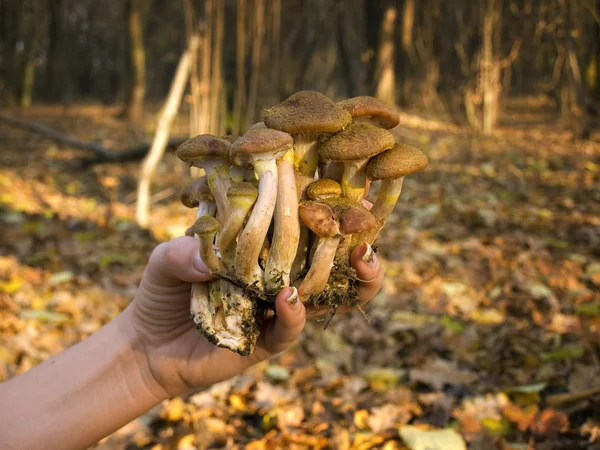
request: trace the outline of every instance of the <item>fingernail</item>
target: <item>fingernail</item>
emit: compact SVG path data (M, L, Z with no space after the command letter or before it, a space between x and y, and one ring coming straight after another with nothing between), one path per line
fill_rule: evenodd
M364 251L363 255L361 259L366 263L369 263L373 261L374 255L373 249L369 243L363 243Z
M376 255L372 247L369 243L364 243L362 244L364 251L363 255L361 258L362 261L365 262L368 267L375 269L379 266L379 263Z
M296 287L292 287L292 291L290 295L286 298L287 303L294 309L298 309L300 307L298 291L297 291Z
M198 251L194 256L192 263L193 267L198 271L206 274L210 274L211 272L201 259Z

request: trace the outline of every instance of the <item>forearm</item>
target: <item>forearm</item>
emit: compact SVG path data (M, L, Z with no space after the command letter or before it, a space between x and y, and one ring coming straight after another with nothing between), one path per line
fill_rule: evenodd
M165 394L151 374L126 311L86 340L41 364L35 368L0 385L0 449L52 448L71 449L86 448L137 417L164 399Z

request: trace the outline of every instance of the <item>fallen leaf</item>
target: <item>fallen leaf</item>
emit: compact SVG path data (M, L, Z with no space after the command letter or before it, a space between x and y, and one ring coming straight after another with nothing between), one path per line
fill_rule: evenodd
M180 397L175 397L168 402L165 408L165 413L167 420L174 422L181 420L183 416L185 405L183 401Z
M572 344L574 345L565 346L556 350L552 352L544 352L540 354L540 359L543 361L547 361L567 359L578 359L584 356L585 352L585 348L583 346L576 344Z
M280 429L284 430L291 427L299 427L302 423L305 417L304 412L302 406L298 405L292 405L277 409L277 424Z
M569 419L564 413L548 408L540 413L534 425L534 432L540 435L551 437L556 435L559 433L568 431L569 425Z
M478 376L474 373L466 370L459 370L450 362L439 359L426 363L425 365L415 369L411 369L409 373L409 377L412 382L420 382L428 385L437 390L442 390L445 385L468 385L476 380Z
M538 409L538 405L530 405L522 409L511 403L502 406L502 412L508 421L516 423L520 431L525 431L533 426L537 417Z
M398 406L390 404L387 404L380 407L376 407L371 410L371 414L367 418L367 424L372 431L376 433L381 433L387 430L391 429L401 421L403 423L407 423L413 415L411 413Z
M466 450L466 444L462 437L456 431L451 429L435 430L423 430L413 426L405 426L399 429L400 436L411 450Z
M61 325L66 323L70 321L71 317L68 315L63 313L55 312L44 310L39 310L27 309L23 310L19 313L19 317L24 320L35 320L44 323L49 323L55 325Z
M177 443L177 449L180 450L193 450L197 448L195 444L196 442L196 436L193 434L189 434L180 438L178 442Z
M67 283L72 280L74 276L73 272L69 271L65 271L61 272L58 272L51 275L48 280L48 284L51 285L57 285Z
M269 365L265 372L267 377L275 381L287 381L290 377L290 373L288 369L280 365L271 364L273 365Z

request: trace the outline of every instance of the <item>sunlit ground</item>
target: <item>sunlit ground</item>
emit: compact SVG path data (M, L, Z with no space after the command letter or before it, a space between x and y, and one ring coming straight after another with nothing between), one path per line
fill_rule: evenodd
M170 400L102 442L97 449L271 448L402 449L398 430L407 424L456 429L472 448L493 448L501 442L512 448L583 448L600 434L600 132L587 142L574 140L551 113L551 104L539 98L510 101L498 132L485 138L456 125L403 112L396 136L424 149L430 158L430 168L406 180L401 200L380 238L378 251L386 266L387 277L381 293L367 308L370 324L359 312L336 317L326 332L319 323L310 323L300 343L292 351L239 377L192 396ZM94 332L117 314L132 298L151 249L159 242L181 235L195 214L178 203L178 194L189 172L171 153L166 155L154 179L151 233L139 229L134 222L137 163L97 165L84 170L75 163L89 153L58 147L41 137L0 124L0 353L0 381L18 374ZM149 113L147 130L134 130L117 118L118 109L96 105L9 110L11 115L40 122L85 140L95 140L111 148L121 148L150 137L155 118ZM172 134L187 135L187 116L181 115Z

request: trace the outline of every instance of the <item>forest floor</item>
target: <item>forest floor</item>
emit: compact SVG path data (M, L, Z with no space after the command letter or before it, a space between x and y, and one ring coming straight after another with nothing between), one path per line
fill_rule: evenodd
M549 104L537 99L522 99L508 104L499 130L487 138L454 125L405 113L396 134L423 148L431 159L429 169L408 179L400 201L378 243L387 276L381 292L367 307L370 323L358 312L336 317L326 331L320 323L310 323L298 345L283 355L202 392L169 400L99 443L95 450L219 448L236 449L424 449L424 440L444 439L443 449L460 449L461 439L472 449L600 449L600 135L597 131L590 141L577 141L555 121ZM24 371L91 334L118 314L132 298L150 252L157 243L182 234L194 215L178 203L178 193L188 178L187 169L168 153L155 176L151 233L138 229L133 219L138 163L96 165L84 170L73 164L87 153L59 147L40 137L0 124L0 382ZM77 105L66 108L41 106L3 112L49 125L78 137L121 149L141 137L116 116L117 109L95 105ZM187 121L182 115L173 134L186 135Z

